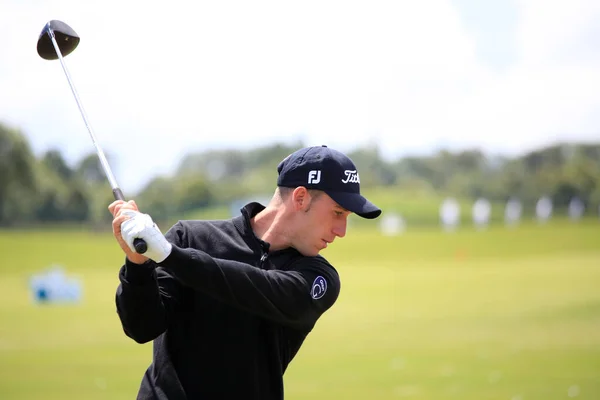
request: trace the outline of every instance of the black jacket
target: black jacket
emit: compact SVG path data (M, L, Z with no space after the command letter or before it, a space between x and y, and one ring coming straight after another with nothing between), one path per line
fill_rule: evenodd
M251 203L242 208L242 215L229 220L217 221L179 221L165 235L173 245L172 253L160 264L150 262L140 266L126 261L120 271L116 300L117 311L126 335L141 344L153 340L153 360L142 379L137 399L176 400L182 399L283 400L283 374L320 316L333 305L339 295L340 283L336 270L322 257L305 257L292 248L268 253L268 244L257 238L250 225L250 219L265 207L257 203Z

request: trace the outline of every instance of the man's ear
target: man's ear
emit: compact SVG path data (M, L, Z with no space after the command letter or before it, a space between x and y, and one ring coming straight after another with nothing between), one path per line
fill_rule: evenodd
M294 189L292 193L291 199L293 204L294 211L299 211L304 209L308 207L310 202L310 195L305 187L299 186Z

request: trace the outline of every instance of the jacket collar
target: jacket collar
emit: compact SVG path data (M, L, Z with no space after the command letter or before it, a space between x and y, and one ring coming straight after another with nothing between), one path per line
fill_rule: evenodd
M252 228L251 221L250 221L253 217L266 208L266 207L261 204L257 202L252 202L247 204L240 209L241 215L234 217L233 220L234 225L238 231L243 237L248 238L252 238L257 241L264 251L268 251L269 247L269 243L262 240L256 236Z

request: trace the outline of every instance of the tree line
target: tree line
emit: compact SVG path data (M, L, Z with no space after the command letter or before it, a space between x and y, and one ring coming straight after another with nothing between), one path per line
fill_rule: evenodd
M556 208L566 208L573 197L579 197L587 207L600 205L600 144L563 143L538 149L517 157L488 155L476 149L453 152L441 150L430 155L401 157L395 160L385 160L377 145L365 146L349 153L360 171L361 187L393 187L408 193L416 190L469 199L484 197L492 201L505 201L513 196L531 204L543 195L551 197ZM34 155L26 138L21 131L0 124L0 226L35 225L45 223L77 223L106 225L111 219L106 207L114 199L95 152L85 155L74 165L68 165L59 150L51 149L39 156ZM286 156L305 144L299 142L292 144L279 143L247 150L213 150L188 155L182 160L173 176L156 176L137 193L129 194L143 210L159 220L203 208L229 204L233 201L251 196L272 194L276 180L276 166Z

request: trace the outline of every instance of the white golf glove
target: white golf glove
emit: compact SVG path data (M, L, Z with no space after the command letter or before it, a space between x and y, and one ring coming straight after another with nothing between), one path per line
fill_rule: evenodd
M121 224L121 235L130 249L135 252L135 248L133 243L136 238L143 239L147 245L147 250L144 255L149 258L158 263L164 261L170 254L173 246L166 239L152 219L149 215L135 211L128 210L123 213L132 217Z

